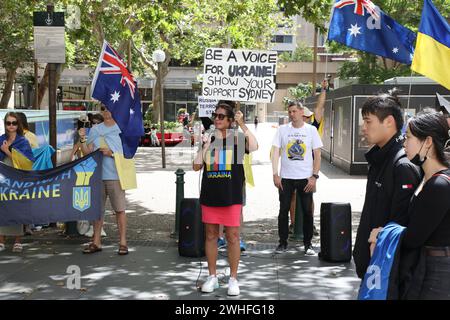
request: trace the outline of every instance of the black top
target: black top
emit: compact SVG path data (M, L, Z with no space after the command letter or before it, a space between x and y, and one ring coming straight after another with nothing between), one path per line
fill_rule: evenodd
M423 187L422 191L416 196L412 198L409 212L410 216L410 221L404 235L402 245L408 248L415 248L423 246L432 246L441 247L450 245L450 169L439 172L438 174L447 175L449 178L442 176L434 176L427 181Z
M214 141L209 148L205 155L204 168L200 198L200 204L215 207L223 207L243 203L243 189L245 181L245 177L243 163L244 153L249 153L246 149L246 142L244 134L239 132L237 136L231 135L224 139Z
M312 126L316 127L317 130L319 130L320 124L321 123L316 121L318 120L314 119L311 124Z
M205 131L209 130L210 127L213 123L212 119L208 117L200 117L201 121Z
M406 226L408 222L408 210L411 198L414 192L422 179L420 170L409 161L404 153L402 145L403 140L397 134L382 148L375 146L366 153L366 158L369 164L369 170L364 204L357 232L353 255L358 276L362 278L366 271L370 261L370 252L368 240L372 229L379 227L384 227L387 223L392 221L402 225Z

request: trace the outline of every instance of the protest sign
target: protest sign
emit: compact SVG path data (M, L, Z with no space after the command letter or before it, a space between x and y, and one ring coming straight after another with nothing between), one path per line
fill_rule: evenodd
M208 99L213 98L223 100L270 103L274 101L276 88L275 81L277 58L277 53L274 51L264 51L242 50L219 48L209 48L205 50L204 61L204 74L202 92L203 97Z
M202 96L198 97L199 117L211 117L211 116L215 109L217 105L218 101L217 99L206 98Z

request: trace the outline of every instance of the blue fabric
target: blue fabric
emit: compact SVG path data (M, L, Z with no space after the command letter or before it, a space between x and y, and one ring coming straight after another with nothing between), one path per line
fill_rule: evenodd
M45 145L43 146L38 148L32 149L33 154L35 158L35 162L33 164L33 170L44 170L53 168L53 164L51 158L55 151L53 147L49 145Z
M31 147L28 141L24 136L18 135L17 134L15 141L10 146L19 152L31 161L34 162L35 160ZM4 134L0 136L0 144L1 146L6 139L7 141L7 137L6 134ZM4 152L0 150L0 161L3 161L6 156Z
M110 45L105 40L92 85L92 97L102 102L111 113L113 118L118 125L121 131L121 139L125 158L132 158L136 152L140 139L144 134L143 122L140 97L136 81L133 76L129 71L124 61Z
M427 35L431 37L445 46L450 48L450 25L438 11L431 0L425 0L423 9L421 22L419 28L419 32Z
M376 246L368 268L361 285L358 297L358 300L386 300L387 298L389 286L389 280L396 253L400 246L401 235L406 228L398 224L392 222L387 224L379 234Z
M329 41L333 40L349 47L384 57L409 65L411 64L414 51L414 43L417 35L407 28L401 25L378 8L369 1L353 0L336 0L332 18L330 24L328 36ZM380 26L373 28L374 25L371 20L371 12L378 17ZM352 27L359 32L353 35L349 31Z
M101 218L102 181L99 166L102 156L100 152L93 152L87 156L49 170L37 171L31 171L17 170L0 162L0 194L1 198L0 205L0 226L10 226L22 224L46 224L57 221L63 222L83 219L94 221Z
M108 127L103 123L93 126L87 140L87 144L93 143L95 148L96 149L100 148L101 137L103 137L111 150L115 153L121 151L117 148L121 148L122 144L119 136L121 131L117 124L113 125L115 126ZM116 167L114 159L110 157L103 157L102 170L102 180L119 180L119 178Z

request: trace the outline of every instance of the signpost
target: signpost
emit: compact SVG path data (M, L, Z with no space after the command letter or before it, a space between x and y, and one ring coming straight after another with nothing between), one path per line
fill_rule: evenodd
M35 60L38 63L48 63L49 69L49 117L50 139L50 145L57 151L56 110L56 98L57 92L56 73L57 63L65 63L64 12L54 12L54 5L48 4L46 12L33 12L34 38ZM53 166L56 167L56 157L57 153L55 152L52 157Z

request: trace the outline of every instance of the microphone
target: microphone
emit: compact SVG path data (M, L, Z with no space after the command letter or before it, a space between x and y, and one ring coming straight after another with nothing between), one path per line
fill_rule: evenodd
M208 136L207 137L206 142L210 141L208 140L211 139L211 144L215 139L214 134L215 130L215 126L213 125L211 125L209 129L209 131L210 131Z

